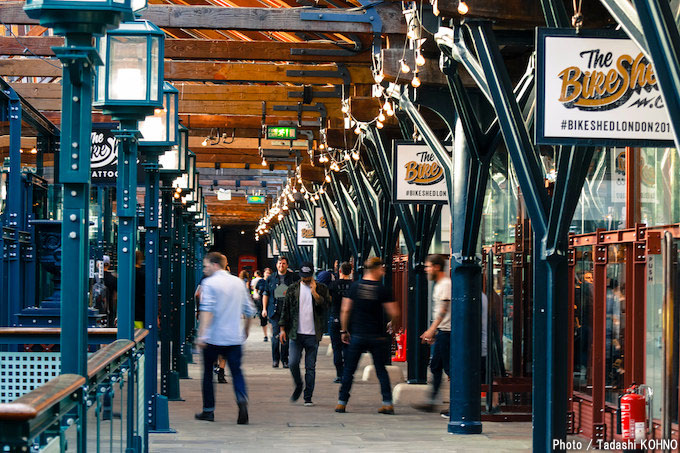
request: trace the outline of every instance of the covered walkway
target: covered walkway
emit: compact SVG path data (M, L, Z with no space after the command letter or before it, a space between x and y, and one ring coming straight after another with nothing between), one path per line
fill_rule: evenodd
M176 453L197 452L206 453L229 452L302 452L349 451L354 450L392 452L531 452L531 423L485 423L484 434L463 436L446 434L447 421L437 413L422 413L406 405L397 405L395 417L376 414L380 401L378 383L360 383L361 376L358 370L347 414L337 414L333 410L337 400L338 384L333 383L334 372L331 357L326 356L328 337L324 338L318 357L314 407L304 407L301 401L293 406L288 400L293 387L288 369L271 367L271 354L270 343L263 343L260 330L254 325L245 348L244 365L250 400L250 425L236 425L236 407L231 384L216 384L216 419L214 423L194 420L194 413L201 410L200 380L201 376L200 355L194 354L194 364L189 364L189 374L192 379L182 381L182 401L170 402L170 422L177 434L150 434L150 452Z

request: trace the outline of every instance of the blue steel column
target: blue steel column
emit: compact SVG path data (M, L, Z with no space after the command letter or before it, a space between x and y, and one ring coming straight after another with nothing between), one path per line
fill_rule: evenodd
M149 430L158 431L167 431L169 427L167 404L167 399L157 393L158 366L158 342L159 338L158 319L158 310L159 226L159 210L160 188L158 154L152 151L146 153L147 159L145 166L145 242L145 326L149 333L146 338L145 359L145 388L146 414L145 445L148 445L148 436Z
M165 396L170 400L179 399L178 387L175 383L176 373L171 371L171 324L172 296L171 286L172 278L171 272L172 268L171 264L172 254L173 230L172 179L164 179L161 190L162 222L162 228L160 233L161 277L161 313L160 330L161 352L161 394Z
M119 130L113 131L118 141L117 214L119 221L117 243L118 275L117 283L118 301L117 305L118 327L117 338L122 339L134 340L134 317L135 295L135 260L137 225L137 217L136 213L137 203L137 139L140 134L137 128L137 120L121 120ZM126 416L128 421L134 420L136 395L135 384L135 362L130 359L128 373L127 408ZM127 446L126 451L133 452L135 443L134 423L128 422L126 426L127 434Z
M61 373L87 376L87 352L88 348L87 333L89 242L88 238L89 216L90 166L91 116L94 66L102 63L91 43L91 34L66 34L66 47L53 49L63 65L62 92L62 114L59 168L60 181L63 185L62 257L61 306L60 310L61 328L60 340L61 362ZM86 451L86 408L84 404L78 407L78 451Z
M180 232L179 264L180 268L180 279L178 300L179 316L179 322L178 353L176 358L177 364L177 369L180 379L189 379L187 362L185 357L185 353L187 333L187 313L188 303L187 299L188 287L188 275L189 235L188 217L185 210L182 210L180 215L182 222Z
M672 13L669 2L656 0L633 0L637 10L647 44L649 55L652 60L654 68L654 75L658 81L669 114L670 122L674 131L676 147L680 148L680 34Z
M9 243L7 256L8 260L8 304L5 309L7 312L3 314L2 326L11 326L16 324L16 314L22 309L22 291L23 279L21 273L21 248L19 240L19 233L24 227L23 196L21 170L21 127L22 115L20 99L14 90L10 90L8 106L9 112L10 142L9 154L10 158L7 205L8 217L8 227L13 229L13 238Z

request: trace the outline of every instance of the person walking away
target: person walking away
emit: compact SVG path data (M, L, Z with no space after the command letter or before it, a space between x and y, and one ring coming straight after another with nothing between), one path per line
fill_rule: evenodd
M288 270L288 261L286 257L280 256L277 262L277 272L273 274L268 278L263 295L263 306L262 315L270 321L272 332L272 366L277 369L280 361L284 368L288 368L289 344L285 341L281 341L280 336L279 320L286 292L289 286L299 280L299 276L295 273Z
M428 412L433 412L438 397L444 372L450 377L450 349L451 327L451 281L445 273L446 261L441 255L430 255L426 258L425 271L429 280L436 282L432 291L433 307L432 325L420 336L422 342L433 346L430 364L430 368L433 375L433 382L429 402L414 406L418 409Z
M145 321L145 275L144 254L139 249L135 253L135 308L134 306L135 320L134 325L135 329L140 329L144 327Z
M303 384L300 373L300 362L303 350L305 354L304 406L313 406L312 398L315 382L315 367L319 343L323 334L324 325L331 299L328 289L323 283L319 283L313 280L314 270L312 263L304 263L301 267L299 274L302 279L289 287L285 299L279 322L281 341L289 340L289 365L295 388L290 400L294 402L298 400L303 391Z
M103 255L104 277L104 284L107 289L107 298L108 302L107 306L108 310L106 314L107 316L107 327L116 327L117 323L117 278L110 269L111 265L110 257L107 255Z
M385 312L390 316L393 330L398 328L400 312L390 289L381 283L385 273L382 260L376 256L365 261L363 278L350 287L348 297L343 298L340 316L342 341L348 345L342 380L336 412L345 413L354 375L362 353L367 350L371 353L382 393L382 406L377 412L383 414L394 414L390 381L386 368L391 342L383 319Z
M340 314L342 299L348 296L350 288L353 282L351 278L352 269L350 262L344 262L339 266L340 274L339 279L332 282L329 286L332 299L329 320L329 331L333 354L333 360L336 371L336 377L333 383L341 383L344 365L344 358L346 354L347 345L342 342L341 333Z
M266 317L262 316L263 307L262 300L262 295L267 278L271 275L271 270L267 267L264 271L264 277L260 270L255 271L255 276L251 282L252 296L255 305L258 310L258 316L260 320L260 325L262 328L264 337L263 341L268 342L268 333L267 329L268 323Z
M205 278L201 285L200 317L197 344L203 351L203 379L202 383L203 411L194 415L197 420L214 421L215 398L212 378L213 366L219 354L225 357L231 372L238 408L237 424L248 424L247 392L245 380L241 368L242 346L248 334L249 322L242 324L241 315L245 315L246 319L256 313L248 294L241 280L225 271L227 260L225 256L217 252L209 252L203 260Z

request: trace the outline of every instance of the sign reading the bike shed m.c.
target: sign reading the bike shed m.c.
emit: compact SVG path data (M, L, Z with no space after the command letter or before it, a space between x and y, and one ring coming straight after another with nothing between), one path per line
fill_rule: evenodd
M112 131L112 127L100 127L94 126L91 133L91 181L93 185L115 185L117 180L118 146L118 142Z
M536 144L599 146L667 146L673 144L673 134L667 110L657 82L652 64L633 41L617 33L605 31L582 31L578 36L574 29L539 29L537 37L537 91Z
M447 187L444 170L436 156L426 144L403 141L394 141L393 168L393 203L443 204L448 202Z

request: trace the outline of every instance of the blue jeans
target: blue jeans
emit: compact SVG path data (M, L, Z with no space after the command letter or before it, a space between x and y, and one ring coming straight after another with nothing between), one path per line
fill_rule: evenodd
M283 364L287 364L289 359L289 342L280 342L280 329L277 316L277 319L269 319L272 327L272 339L271 343L272 349L272 358L273 362L278 364L280 360Z
M372 356L378 380L379 380L383 403L384 405L392 405L392 396L390 380L386 368L388 361L388 355L390 351L390 338L383 336L369 336L351 335L350 343L347 348L345 358L345 365L343 373L342 382L339 393L339 404L347 404L350 397L350 392L353 381L353 377L359 362L362 353L366 351L370 352Z
M311 401L315 383L315 368L319 343L316 338L316 335L309 335L297 334L296 340L290 340L290 347L289 366L294 382L296 388L301 388L303 385L300 372L300 363L303 349L305 353L305 377L304 400Z
M443 372L445 372L447 376L450 376L450 331L444 331L438 330L432 350L432 355L430 363L430 368L433 374L433 384L431 397L434 401L439 393L443 376Z
M215 401L213 379L213 366L219 355L225 358L230 370L233 382L233 386L237 402L242 403L247 402L247 392L245 380L241 370L242 349L241 345L225 346L220 346L207 344L203 350L203 363L204 367L203 372L202 390L203 398L203 411L213 411L215 407Z
M346 349L347 345L342 342L340 332L341 328L340 323L338 320L332 318L329 323L329 330L333 353L333 360L336 370L336 376L342 379L344 364L344 356L346 353Z

